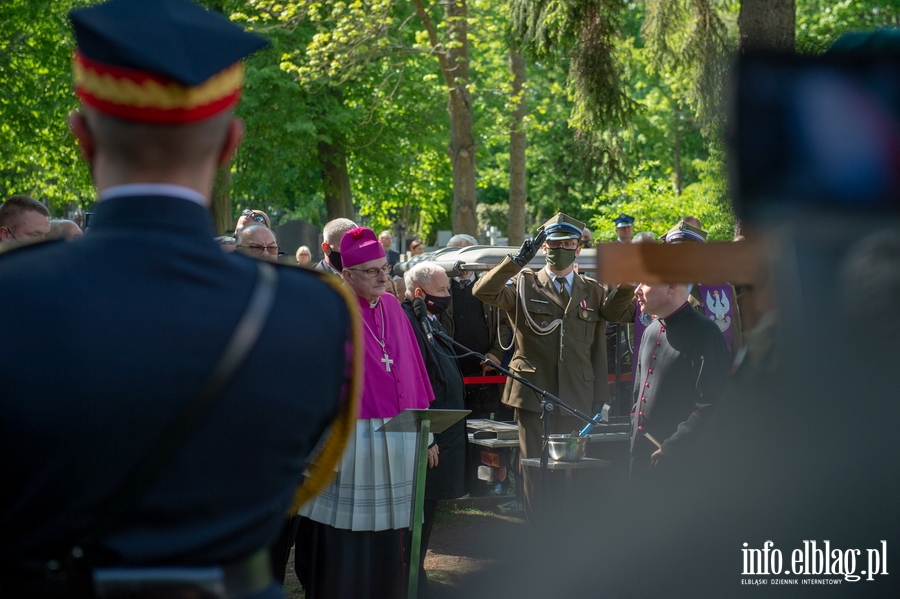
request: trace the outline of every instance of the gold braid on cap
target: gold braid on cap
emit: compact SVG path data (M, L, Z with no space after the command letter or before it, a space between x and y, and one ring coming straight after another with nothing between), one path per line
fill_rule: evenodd
M135 121L163 123L183 123L194 122L208 118L236 104L239 98L243 79L243 65L238 62L196 86L187 86L168 78L145 72L106 64L91 60L76 51L73 60L73 71L76 93L83 102L103 113L114 117Z

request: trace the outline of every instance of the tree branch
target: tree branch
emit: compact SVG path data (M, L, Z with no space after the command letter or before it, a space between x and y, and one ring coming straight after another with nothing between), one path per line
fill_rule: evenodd
M453 88L455 83L455 77L452 72L445 51L441 50L436 31L430 17L422 4L421 0L412 0L418 14L428 35L433 51L439 62L441 70L448 88Z

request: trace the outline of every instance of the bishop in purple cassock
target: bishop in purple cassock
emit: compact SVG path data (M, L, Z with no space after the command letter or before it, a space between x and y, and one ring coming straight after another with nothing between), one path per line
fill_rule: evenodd
M389 278L384 248L370 229L358 228L345 233L341 243L344 282L357 296L365 343L364 382L359 419L343 456L336 478L327 488L300 509L300 520L296 548L296 571L308 598L402 598L408 574L407 554L404 549L409 530L417 436L403 433L375 432L388 420L408 408L427 409L434 396L411 325L395 297L386 291Z

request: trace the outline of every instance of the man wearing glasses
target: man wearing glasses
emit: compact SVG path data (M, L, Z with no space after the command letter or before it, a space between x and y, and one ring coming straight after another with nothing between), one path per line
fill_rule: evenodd
M408 564L404 549L409 530L416 445L416 435L378 431L385 421L409 408L426 409L434 399L426 368L410 323L398 301L388 290L390 268L383 246L371 229L359 227L345 232L340 242L343 281L356 297L356 307L363 323L363 375L364 379L359 414L336 476L328 487L301 507L295 555L297 575L304 588L306 599L326 599L352 597L359 599L403 598Z
M236 242L236 246L237 251L254 257L272 260L277 259L279 250L274 233L266 227L261 225L254 225L242 229L237 235Z
M50 231L49 211L43 204L25 195L13 195L0 205L0 244L31 242L43 239Z
M262 211L250 209L245 209L237 221L235 228L235 237L243 228L255 225L261 225L267 228L271 228L269 217Z
M479 279L474 286L474 295L483 301L507 311L514 331L515 352L509 365L510 370L582 412L596 414L608 398L605 322L630 322L634 316L633 286L621 286L608 292L596 281L574 272L574 261L581 251L580 245L584 224L560 212L543 226L538 237L545 240L541 246L546 257L546 266L536 272L526 267L539 249L532 239L526 240L518 254L509 256L498 266ZM521 458L540 458L542 445L541 401L532 390L512 379L507 379L502 402L516 409ZM540 475L523 468L526 513L531 523L540 518ZM548 414L551 433L569 433L582 427L583 423L564 409L557 408Z

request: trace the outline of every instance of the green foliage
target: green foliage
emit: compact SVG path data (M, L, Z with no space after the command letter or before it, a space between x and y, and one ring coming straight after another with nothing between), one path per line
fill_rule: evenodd
M511 0L505 3L468 1L469 81L477 149L479 214L484 226L493 224L504 230L508 191L510 115L513 103L507 53L511 38L529 56L526 115L529 228L560 210L591 223L600 238L613 239L611 218L623 210L637 216L636 228L664 233L680 215L691 213L702 219L712 238L730 239L732 226L715 128L725 52L736 45L738 0ZM207 0L205 4L264 34L273 45L247 60L245 93L237 114L246 121L246 135L232 168L232 195L237 208L260 207L278 219L301 217L320 225L325 218L319 143L337 144L346 151L355 204L364 223L381 230L404 218L414 233L433 241L436 230L452 228L452 186L448 144L447 87L414 3L398 0ZM0 197L22 192L47 199L56 214L64 214L73 201L88 206L94 196L88 173L64 121L77 102L71 89L70 63L73 39L64 13L91 0L3 0L0 17ZM821 52L845 31L900 24L900 5L894 0L797 0L797 48L803 52ZM445 21L443 4L422 2L426 14L436 25L440 50L458 45Z
M232 166L231 194L236 213L245 208L262 209L274 217L303 218L318 225L324 217L324 202L321 192L321 174L315 145L320 135L314 117L317 109L326 111L333 100L327 97L312 98L301 89L292 78L278 67L279 46L283 41L269 35L274 46L247 59L245 89L237 113L245 122L245 137Z
M681 194L677 195L671 186L651 177L642 176L640 170L635 172L633 180L627 183L615 186L597 198L593 206L597 215L589 221L596 238L602 241L616 240L613 219L622 212L635 216L634 232L650 231L659 237L676 224L682 216L689 215L698 217L712 240L731 240L734 235L734 218L727 201L727 191L722 174L718 169L719 161L700 162L694 166L702 173L699 180L687 186ZM652 165L643 165L642 171L652 170Z
M577 3L566 0L511 0L510 26L514 43L520 46L524 54L539 62L564 60L569 66L567 89L573 102L569 119L578 143L571 147L590 172L603 171L606 177L622 177L625 167L615 130L626 125L637 107L621 86L624 68L615 49L628 3L621 0L583 0Z
M64 215L71 201L86 205L93 201L94 194L86 165L80 160L76 145L66 125L66 117L78 105L72 90L71 59L74 42L65 14L72 8L87 4L88 0L4 0L0 9L0 197L22 192L47 201L55 214Z
M872 29L884 26L900 26L900 3L894 0L797 0L797 33L796 48L799 53L814 54L823 52L842 34L847 32Z
M280 71L291 81L295 96L303 96L304 102L295 102L295 110L309 122L307 145L323 140L341 145L346 150L355 206L363 223L377 229L391 227L397 220L404 220L412 232L432 241L439 229L451 229L452 215L451 165L447 152L448 126L446 85L430 43L411 2L379 0L348 2L326 2L302 1L279 3L266 0L249 0L241 13L236 11L234 17L264 30L276 41ZM502 37L497 31L482 33L481 24L497 29L487 11L476 12L482 3L474 2L475 14L469 23L469 42L471 47L498 46L492 41ZM475 85L470 84L474 104L498 106L497 89L488 85L481 98ZM438 46L445 49L458 42L451 39L448 26L435 28L442 36ZM492 59L485 64L475 64L471 68L495 76L497 69ZM313 155L303 171L317 174L320 168ZM437 4L426 13L437 23L443 16ZM240 171L235 173L236 184L242 177ZM304 201L315 201L315 193ZM264 111L260 118L271 119Z
M708 137L717 135L724 117L720 100L727 71L729 53L736 47L735 3L710 0L647 0L646 5L646 16L643 27L650 59L656 71L694 111Z

